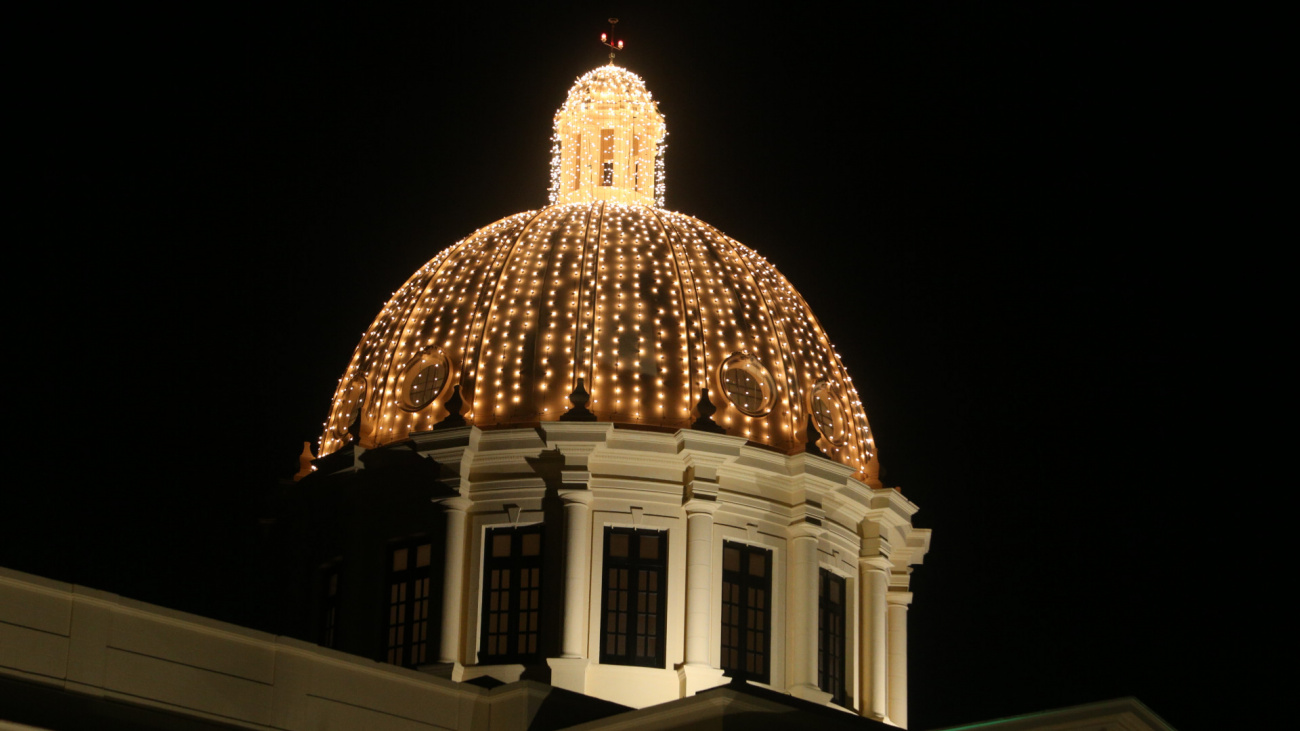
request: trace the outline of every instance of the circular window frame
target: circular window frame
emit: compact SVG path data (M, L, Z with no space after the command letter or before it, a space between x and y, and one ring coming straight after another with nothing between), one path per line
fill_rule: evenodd
M339 437L345 437L354 423L361 418L367 396L370 390L369 385L365 378L358 376L349 381L343 392L340 402L336 406L334 412L334 434ZM346 409L347 405L354 402L349 396L357 386L361 391L355 397L355 404L353 409ZM354 412L356 418L350 418Z
M765 417L772 411L776 401L776 384L771 374L757 359L743 352L736 352L723 361L717 373L720 391L731 405L743 414L750 417ZM738 370L746 373L758 383L761 393L761 404L756 408L751 409L738 403L727 388L726 374L732 370Z
M837 385L823 377L817 380L809 391L808 404L809 414L813 414L813 419L822 435L829 443L837 447L845 447L849 442L850 423L848 411L845 406L845 402ZM815 405L819 396L824 398L830 407L830 415L834 428L834 434L828 434L824 424L817 418Z
M428 348L412 357L402 371L397 384L398 402L401 409L408 412L418 412L437 402L446 392L451 380L452 370L452 361L440 348ZM440 363L444 366L445 371L443 380L425 403L417 405L412 402L410 393L413 380L425 369Z

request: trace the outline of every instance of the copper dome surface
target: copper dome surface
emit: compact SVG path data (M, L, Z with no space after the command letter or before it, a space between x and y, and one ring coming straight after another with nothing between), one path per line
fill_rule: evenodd
M662 118L654 110L648 127L644 113L611 122L606 109L599 118L569 120L572 129L593 125L602 133L568 147L556 145L557 168L571 171L562 186L572 194L555 205L510 216L478 230L435 256L395 292L366 332L340 380L320 444L321 457L357 439L365 448L388 444L429 429L448 415L446 405L458 384L466 422L482 427L558 420L571 406L569 398L581 378L591 398L587 406L599 421L689 429L703 388L717 407L713 420L730 434L786 452L802 451L810 414L821 428L820 446L827 456L856 468L861 479L876 477L875 448L863 406L848 374L815 316L793 286L762 256L695 217L628 200L654 200L616 165L632 166L651 144L640 145L637 135L662 132ZM643 84L626 83L628 73L605 73L609 80L593 79L593 72L581 78L557 116L589 113L569 108L594 82L629 101L649 100Z

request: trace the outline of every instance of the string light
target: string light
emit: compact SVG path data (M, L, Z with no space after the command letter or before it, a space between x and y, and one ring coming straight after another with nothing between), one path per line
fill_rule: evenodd
M788 451L801 451L809 414L822 432L825 452L865 473L874 457L874 440L857 391L824 331L800 295L766 259L697 218L663 209L665 121L640 77L611 63L579 77L554 117L549 207L512 215L477 231L437 255L394 292L360 342L340 382L318 447L322 456L347 445L359 419L362 445L382 445L430 428L446 415L445 403L457 383L465 400L465 419L474 424L521 424L555 419L569 409L568 395L582 377L591 396L588 406L600 420L686 428L695 420L695 404L706 387L718 409L715 420L733 434ZM438 365L441 381L420 380L415 369ZM418 399L408 393L417 380L423 385Z

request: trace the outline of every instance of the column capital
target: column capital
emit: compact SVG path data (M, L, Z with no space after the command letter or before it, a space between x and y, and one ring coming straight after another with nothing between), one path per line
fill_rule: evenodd
M466 512L473 505L473 501L467 498L456 496L457 497L435 498L433 502L442 506L449 511L453 511Z
M807 538L817 539L825 533L825 529L823 526L806 522L800 522L788 526L787 531L790 539Z
M913 596L912 592L898 591L888 591L886 594L886 602L892 606L902 606L905 608L912 603Z
M585 488L562 488L557 491L560 497L565 504L576 504L589 505L592 501L594 496L590 490Z
M860 556L858 562L860 570L870 571L876 570L888 573L891 567L891 563L886 557L878 556Z
M698 498L693 498L684 502L683 507L688 514L707 514L711 516L717 511L719 504L714 500L709 500Z

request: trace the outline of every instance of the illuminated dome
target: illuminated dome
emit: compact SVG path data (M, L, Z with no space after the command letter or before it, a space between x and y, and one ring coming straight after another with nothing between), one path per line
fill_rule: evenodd
M680 429L696 424L703 389L718 409L712 420L729 433L786 452L802 451L810 415L821 433L818 445L827 456L854 468L859 478L874 482L877 471L873 440L859 395L822 328L797 290L764 257L696 218L662 209L664 120L641 78L612 64L579 77L555 117L550 207L513 215L482 228L438 254L396 291L365 334L339 384L321 442L322 457L356 439L365 447L385 445L433 428L449 415L447 404L459 393L466 422L482 427L555 421L575 406L569 397L582 384L591 397L585 408L599 421Z

